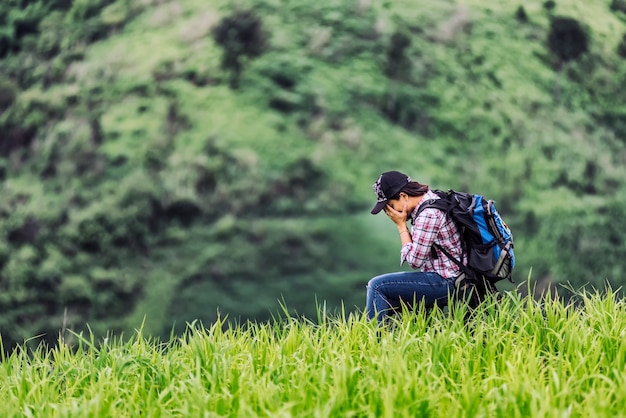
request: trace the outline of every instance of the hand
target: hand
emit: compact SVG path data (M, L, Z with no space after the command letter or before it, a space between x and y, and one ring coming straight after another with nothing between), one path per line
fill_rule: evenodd
M402 211L398 211L388 204L385 206L384 210L387 215L396 225L401 226L406 226L407 216L407 207L406 202L403 207Z

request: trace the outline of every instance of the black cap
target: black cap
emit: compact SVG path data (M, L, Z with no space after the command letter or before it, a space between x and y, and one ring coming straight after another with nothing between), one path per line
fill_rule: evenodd
M371 211L372 214L377 214L385 207L391 197L392 198L400 192L406 185L412 181L410 177L397 171L390 171L382 174L372 186L373 189L377 197L377 202Z

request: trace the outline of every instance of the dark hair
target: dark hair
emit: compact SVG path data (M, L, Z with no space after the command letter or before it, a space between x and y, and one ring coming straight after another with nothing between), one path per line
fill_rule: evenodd
M410 196L421 196L425 194L429 189L429 185L419 183L419 182L412 181L407 184L395 195L388 200L398 199L401 192L403 192Z

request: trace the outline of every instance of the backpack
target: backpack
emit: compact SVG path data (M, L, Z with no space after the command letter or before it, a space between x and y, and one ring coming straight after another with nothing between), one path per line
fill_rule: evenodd
M450 190L446 192L439 190L431 190L441 198L428 200L421 205L418 213L427 208L435 208L444 211L455 223L461 234L464 245L464 255L467 254L467 265L450 255L442 246L434 245L452 261L460 267L463 272L462 279L477 287L480 297L487 293L495 293L497 289L494 284L505 279L513 283L512 274L515 263L513 237L509 228L496 209L494 201L485 199L483 196ZM433 247L433 255L437 255Z

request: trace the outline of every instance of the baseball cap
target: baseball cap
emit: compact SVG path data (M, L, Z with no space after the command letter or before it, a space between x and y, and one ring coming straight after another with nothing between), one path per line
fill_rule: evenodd
M377 197L377 202L371 211L371 214L377 214L385 207L391 197L392 198L402 190L406 185L412 181L410 177L398 171L389 171L381 174L377 181L372 186L373 189Z

